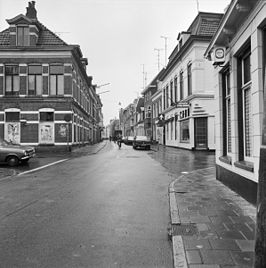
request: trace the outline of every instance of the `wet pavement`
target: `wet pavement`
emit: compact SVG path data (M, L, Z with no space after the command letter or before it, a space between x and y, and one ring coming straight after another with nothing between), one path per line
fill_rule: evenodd
M248 268L253 267L254 255L254 245L256 212L256 208L250 203L224 185L215 178L215 154L211 152L195 152L174 148L162 146L153 146L153 152L151 156L161 163L170 172L173 177L173 181L169 187L169 198L171 222L171 226L169 229L169 236L172 240L174 260L174 267L191 268Z
M254 253L255 220L256 212L256 208L216 179L215 176L215 156L214 152L195 152L169 147L155 145L148 153L152 158L161 163L168 171L173 181L169 188L169 198L171 222L171 227L169 231L172 240L174 260L174 267L203 268L244 268L253 266ZM95 154L109 147L109 141L104 141L98 144L75 148L72 152L54 153L38 153L35 159L29 162L29 166L20 166L16 168L10 168L6 166L0 166L0 180L4 178L12 176L16 174L39 166L48 164L63 158L70 158L90 154Z
M99 143L91 145L83 146L73 148L71 152L67 151L60 151L58 152L54 151L50 151L36 152L36 156L34 158L30 159L28 163L22 164L16 167L10 167L6 164L0 164L0 181L5 179L23 172L28 171L48 165L60 160L68 158L73 158L82 156L95 154L107 147L109 141L105 140Z
M174 258L175 267L204 268L240 268L253 267L254 255L255 220L256 212L256 208L220 182L215 179L215 167L193 171L181 176L172 183L169 189L172 228L171 233L172 237Z

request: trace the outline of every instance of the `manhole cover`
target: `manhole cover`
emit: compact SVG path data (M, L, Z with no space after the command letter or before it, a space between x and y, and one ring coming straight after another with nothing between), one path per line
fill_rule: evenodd
M172 228L173 235L177 235L190 236L197 235L198 233L198 232L197 228L195 224L182 224L180 225L173 225Z

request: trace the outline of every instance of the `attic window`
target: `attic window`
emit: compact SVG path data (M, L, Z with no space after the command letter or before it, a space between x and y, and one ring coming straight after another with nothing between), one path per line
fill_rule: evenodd
M17 26L17 46L29 46L29 26Z

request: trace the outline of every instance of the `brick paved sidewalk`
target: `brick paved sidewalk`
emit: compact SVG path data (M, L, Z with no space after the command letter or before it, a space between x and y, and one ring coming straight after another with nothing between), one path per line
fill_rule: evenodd
M174 260L174 267L205 268L241 268L252 267L253 263L256 208L216 179L215 178L215 168L207 168L182 175L171 184L169 188L170 208L172 227L171 232L172 236Z

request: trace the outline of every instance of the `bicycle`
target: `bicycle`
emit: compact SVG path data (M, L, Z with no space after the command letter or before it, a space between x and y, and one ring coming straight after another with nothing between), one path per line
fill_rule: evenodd
M117 142L119 150L121 149L121 141L118 140Z

